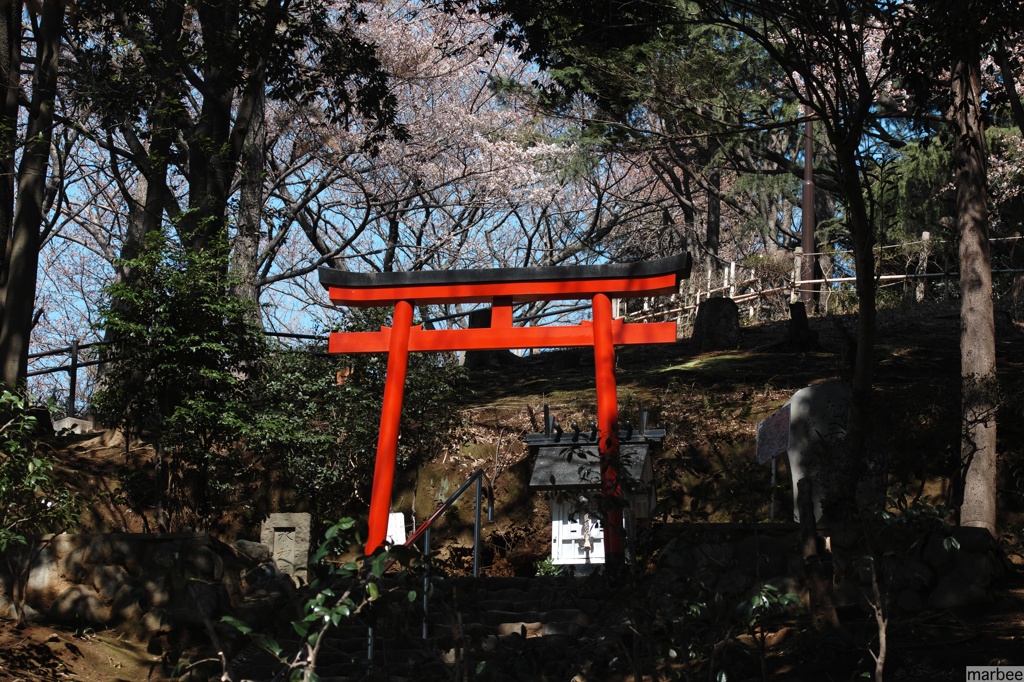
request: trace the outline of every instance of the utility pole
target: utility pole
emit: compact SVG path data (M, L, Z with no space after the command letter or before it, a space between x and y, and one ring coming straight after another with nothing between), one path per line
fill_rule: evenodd
M809 305L813 301L814 285L809 282L814 279L814 266L816 255L814 235L815 226L814 203L813 158L813 124L810 107L806 105L805 110L806 121L804 179L802 186L802 259L800 296L805 305Z

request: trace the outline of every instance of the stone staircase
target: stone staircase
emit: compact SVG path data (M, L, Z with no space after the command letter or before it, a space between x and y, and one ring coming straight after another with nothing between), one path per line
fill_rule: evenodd
M532 578L455 578L439 580L433 584L425 621L427 637L423 638L424 622L422 608L400 620L382 617L374 625L373 661L369 660L368 627L365 621L344 622L330 632L318 652L316 671L321 682L389 681L476 680L482 682L536 682L545 680L572 681L602 645L601 638L615 616L604 594L604 579L549 576ZM278 676L282 666L269 654L252 643L232 661L231 669L234 680L286 680L287 674ZM297 651L300 641L290 628L282 627L276 639L285 651Z
M597 633L609 614L600 607L604 602L601 581L558 577L456 579L443 586L444 599L437 600L441 606L429 615L431 641L457 679L472 679L484 681L571 680L576 673L577 656L594 643Z

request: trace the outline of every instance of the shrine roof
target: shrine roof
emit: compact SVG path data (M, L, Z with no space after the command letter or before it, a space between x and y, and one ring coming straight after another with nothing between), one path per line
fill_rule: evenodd
M601 489L600 457L597 444L563 443L565 444L543 446L539 448L529 484L531 490ZM642 482L650 450L650 444L637 442L620 445L621 469L622 482L627 489Z

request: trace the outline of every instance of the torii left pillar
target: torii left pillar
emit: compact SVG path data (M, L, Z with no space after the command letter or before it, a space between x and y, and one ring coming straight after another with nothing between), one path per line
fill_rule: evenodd
M606 563L611 568L622 563L624 555L616 385L614 370L614 349L616 345L676 342L676 323L627 324L613 316L611 299L676 293L681 279L689 275L690 259L686 253L649 263L407 273L350 273L322 267L318 273L334 304L357 306L394 306L393 326L376 332L333 333L329 341L329 353L389 353L370 508L366 554L374 552L384 542L390 509L401 413L409 353L463 350L487 350L593 346L597 389L599 446L605 528ZM492 306L491 328L475 329L425 330L412 324L414 304L489 302ZM543 300L568 300L591 299L592 321L573 326L519 327L513 325L513 304Z

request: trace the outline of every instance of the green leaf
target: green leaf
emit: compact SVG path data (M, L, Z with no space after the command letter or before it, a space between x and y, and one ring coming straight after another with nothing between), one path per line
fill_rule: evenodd
M379 578L383 575L385 566L389 557L385 551L376 555L373 560L371 567L371 571L374 576Z
M378 587L376 583L371 582L366 584L366 589L371 601L378 599L380 595Z
M417 592L414 590L410 590L407 594L407 598L409 602L414 602L417 598Z
M222 616L221 621L226 623L237 629L243 634L247 635L253 632L252 628L242 621L231 616Z
M282 655L283 651L282 647L273 639L260 633L252 633L252 639L257 645L273 654L276 657L280 659Z

